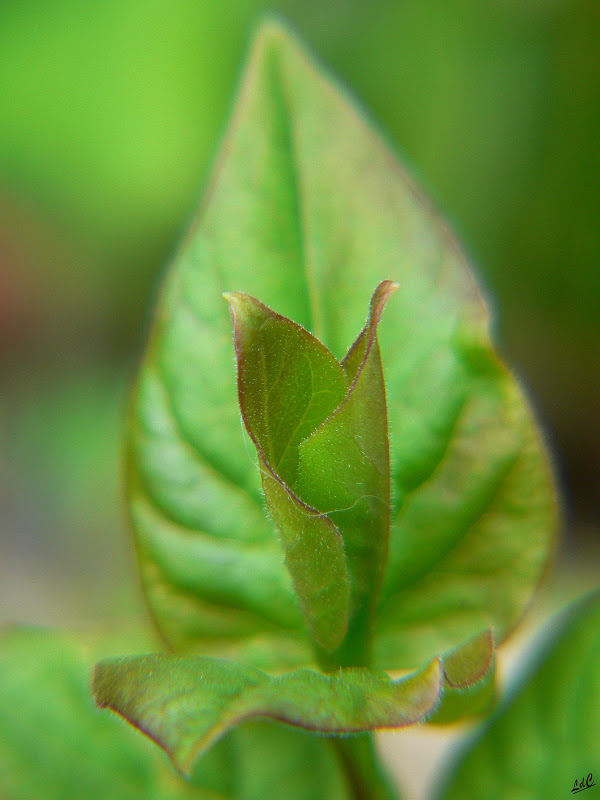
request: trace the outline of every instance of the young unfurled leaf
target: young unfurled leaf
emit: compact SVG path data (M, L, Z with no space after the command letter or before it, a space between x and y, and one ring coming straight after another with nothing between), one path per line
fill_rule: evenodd
M96 668L93 691L100 706L110 706L150 736L169 752L176 766L183 772L190 772L196 757L226 730L248 718L268 717L310 730L332 733L368 731L380 727L398 727L418 721L435 705L439 697L441 674L440 663L432 662L421 672L397 682L392 681L385 673L374 673L364 668L351 668L327 675L309 669L272 677L261 671L229 661L196 656L178 657L156 655L101 663Z
M352 634L338 663L368 664L368 640L386 556L389 533L390 480L385 391L376 331L386 299L398 286L384 280L373 295L368 323L341 365L317 339L301 327L267 308L255 298L240 294L225 295L232 313L238 370L238 394L243 420L258 452L267 507L283 541L287 565L310 631L319 645L330 651L340 647L350 622Z
M342 535L351 578L351 613L348 640L336 660L344 664L372 663L371 643L375 611L388 554L390 515L390 463L385 386L376 330L386 301L399 286L391 281L383 281L373 295L367 324L342 362L350 387L346 396L334 413L310 436L301 442L298 491L307 502L327 514L336 524Z
M234 662L197 656L182 657L158 655L119 659L102 662L95 667L93 686L97 704L113 709L149 735L168 752L178 769L188 774L198 755L233 726L253 717L267 717L320 733L353 733L381 728L397 728L419 721L436 709L442 712L447 691L488 685L493 676L493 640L489 630L442 659L435 659L420 670L397 680L392 680L384 673L361 668L346 668L327 675L307 669L271 677L260 670Z
M551 625L551 647L546 636L543 659L530 674L528 679L461 755L443 791L435 796L449 800L467 800L480 794L484 786L486 796L508 800L515 797L550 798L569 797L575 780L585 782L590 772L596 785L600 782L600 766L598 756L600 733L600 594L596 592L577 603Z
M335 84L317 68L286 32L269 22L257 34L222 151L201 210L169 273L133 400L129 441L129 498L144 588L160 631L174 649L227 654L252 650L255 640L271 653L274 668L311 661L301 608L313 638L333 651L332 662L366 661L371 632L373 664L388 669L413 669L485 628L493 627L499 643L518 621L542 573L552 541L555 513L551 478L543 448L518 385L494 355L488 336L488 315L461 250L380 137ZM298 520L278 522L285 552L262 508L260 478L239 422L229 316L221 295L225 290L255 297L322 341L314 366L326 389L306 405L305 374L297 373L298 394L289 392L274 451L264 450L307 506L328 510L326 517L303 516L314 530L302 541L318 542L328 569L307 571L301 548L290 561L290 545L299 529ZM384 449L374 429L353 428L362 469L372 464L372 473L333 475L339 444L345 415L342 410L316 433L308 433L318 418L341 401L366 339L344 363L340 362L363 324L370 292L386 276L400 284L377 335L386 382L392 482L391 529L388 558L383 527L386 488L362 492L363 482L377 481ZM335 527L343 538L349 584L347 589ZM285 490L263 467L274 492ZM328 470L327 480L314 481L318 468ZM288 503L290 517L307 509ZM269 370L283 364L272 351ZM376 614L372 608L383 571ZM347 497L362 498L350 509ZM299 409L305 419L294 428Z
M270 310L257 300L246 295L231 294L225 296L229 303L233 320L238 373L238 396L244 423L257 449L267 507L280 534L286 555L286 563L310 631L319 644L330 650L339 645L346 632L348 621L349 579L342 538L338 529L319 509L312 508L294 493L298 469L298 445L308 435L339 405L348 389L344 371L327 349L304 329Z
M340 405L348 390L348 381L344 370L331 353L313 336L300 326L272 311L256 299L243 294L232 293L223 295L229 304L233 322L238 374L238 397L245 425L259 452L261 460L271 474L290 487L295 486L298 470L298 446Z

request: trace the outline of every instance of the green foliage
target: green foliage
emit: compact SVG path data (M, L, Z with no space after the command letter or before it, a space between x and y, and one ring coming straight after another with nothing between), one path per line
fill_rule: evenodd
M448 686L456 690L486 688L493 673L493 641L487 632L442 660L436 659L417 672L393 682L387 674L360 668L348 668L327 675L306 669L277 676L269 676L259 670L233 662L196 656L180 657L156 655L103 661L95 669L93 687L97 702L118 712L148 734L167 751L179 769L189 774L197 757L227 730L245 720L258 716L284 721L292 725L331 734L363 732L378 728L397 728L420 721L442 701L439 713L444 711L444 691Z
M238 294L227 296L233 318L238 369L239 401L245 425L257 449L264 493L270 515L280 534L286 555L286 563L309 628L317 642L330 650L339 645L348 629L349 579L343 542L338 529L327 516L312 508L294 492L300 466L299 446L341 403L348 388L342 368L331 354L304 329L277 315L252 298Z
M0 796L9 800L30 800L35 797L50 800L104 800L109 797L119 800L192 800L213 800L214 794L201 791L192 791L157 754L151 744L142 737L132 735L119 720L103 714L95 707L89 691L89 672L92 664L100 655L117 654L136 648L136 636L74 638L33 629L13 629L0 634ZM149 645L142 640L140 650Z
M261 478L238 418L230 320L221 296L224 290L253 296L312 333L340 361L363 325L369 295L384 277L401 284L377 332L386 385L391 461L391 533L372 636L372 665L386 669L412 669L491 626L499 642L516 624L545 565L555 522L554 500L544 452L518 386L491 350L487 312L460 249L381 140L338 88L319 72L286 33L268 23L254 43L231 123L204 204L168 275L132 404L129 440L129 498L144 586L152 613L165 640L176 650L239 658L270 670L309 665L313 658L292 580L281 556L281 545L262 509ZM357 582L350 587L352 597L365 590ZM373 578L382 566L366 565Z
M453 800L472 798L483 791L490 800L533 797L556 798L568 797L575 781L585 783L590 771L598 784L598 744L600 740L600 672L597 667L600 654L600 595L596 592L576 604L553 625L551 646L545 645L546 653L525 683L462 756L441 796Z
M494 700L494 648L517 623L546 563L554 525L554 498L544 452L519 388L493 352L487 333L487 311L460 250L386 147L340 91L310 61L286 32L269 22L257 36L207 198L169 273L132 404L129 443L129 498L145 592L158 627L171 648L203 655L159 656L103 661L94 674L97 703L115 709L162 745L180 769L189 773L198 755L233 726L258 714L329 735L404 725L425 718L441 723L488 711ZM337 744L342 765L365 797L378 770L371 757ZM381 668L416 671L394 682ZM369 295L377 285L367 322L359 336ZM246 438L237 407L232 355L237 359L237 392ZM234 324L233 347L223 292ZM400 285L380 324L383 306Z
M102 663L96 668L94 690L98 702L117 711L149 735L166 750L181 771L189 774L197 757L225 731L243 720L257 716L281 720L295 726L327 733L361 732L379 727L398 727L418 721L438 700L441 672L439 662L433 662L422 672L395 683L385 673L377 674L363 668L352 668L328 675L307 669L272 677L258 670L229 661L192 656L181 658L157 655Z
M369 638L388 547L390 495L389 447L385 391L376 331L387 297L399 287L387 280L378 287L372 299L368 323L341 363L310 333L246 295L227 295L231 307L238 369L238 391L242 418L258 453L264 494L270 516L283 541L286 563L308 626L317 644L329 651L338 650L332 663L365 664L370 663Z
M123 647L101 639L92 646L36 634L6 634L0 679L6 686L1 779L12 796L194 797L246 800L284 796L297 800L394 797L375 759L370 730L429 720L440 724L487 712L495 700L494 650L520 618L547 560L554 522L553 491L544 451L519 388L491 349L486 308L457 244L373 129L285 31L269 22L256 37L229 129L203 206L169 273L134 395L128 437L128 497L145 594L157 627L175 655L122 657ZM158 742L191 780L183 783L140 737L129 737L122 723L92 708L81 677L99 653L107 657L95 669L93 686L98 705L110 707ZM70 766L94 763L86 777ZM233 344L224 293L233 319Z
M7 800L66 800L234 800L263 800L268 797L286 796L294 800L349 800L349 789L331 744L304 733L270 723L247 723L234 731L204 755L189 783L178 776L160 752L143 736L135 734L116 717L97 710L89 692L90 669L96 658L149 648L149 641L132 632L118 636L72 636L33 629L11 629L0 635L0 797Z

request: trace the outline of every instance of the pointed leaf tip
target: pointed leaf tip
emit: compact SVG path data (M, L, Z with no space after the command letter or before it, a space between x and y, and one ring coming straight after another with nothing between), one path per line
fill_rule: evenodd
M251 309L253 305L262 306L262 303L241 292L223 292L222 296L227 303L231 314L233 315L245 308Z
M378 322L387 301L400 287L400 283L387 279L382 281L376 288L371 299L370 306L370 317L376 317Z
M298 47L302 47L295 32L285 19L275 13L268 13L261 19L256 27L252 38L251 51L267 52L272 48L277 48L284 42L288 47L294 44Z

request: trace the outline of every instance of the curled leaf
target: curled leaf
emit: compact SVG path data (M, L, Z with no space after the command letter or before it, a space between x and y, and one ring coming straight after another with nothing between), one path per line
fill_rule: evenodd
M98 705L111 708L147 734L166 750L179 770L189 774L197 757L229 729L253 717L267 717L312 731L330 734L353 733L384 728L398 728L422 720L436 710L443 711L447 691L487 685L493 675L493 640L489 630L442 658L436 658L419 670L394 681L385 673L364 668L346 668L327 675L307 668L274 677L250 666L229 661L198 656L181 657L157 655L107 660L98 664L94 670L93 689Z
M341 364L311 333L246 294L225 294L231 310L238 372L238 395L243 421L258 453L267 508L283 542L288 568L309 628L318 645L329 651L340 648L350 623L350 637L340 661L353 664L368 663L368 638L386 558L389 532L390 485L389 452L384 384L376 331L386 301L398 285L383 280L373 295L368 322Z
M534 658L529 657L524 676L489 723L483 725L458 756L435 796L447 800L470 800L484 785L488 796L506 800L516 797L549 798L567 797L598 782L598 747L600 732L600 591L595 591L575 603L547 626Z
M326 649L333 649L339 645L346 632L348 620L349 580L341 534L331 520L304 502L292 491L298 468L298 444L334 410L344 397L347 387L343 370L326 348L304 329L270 310L256 299L242 294L225 294L230 307L233 322L238 374L238 396L244 423L257 449L267 507L281 537L286 555L286 563L309 628L316 641Z
M351 386L341 404L320 427L300 444L300 460L298 490L307 501L328 515L338 527L343 538L352 587L350 627L343 651L337 654L337 660L342 664L371 663L371 641L375 612L388 554L390 515L390 460L385 386L377 336L377 328L387 300L398 289L399 285L387 280L380 283L372 297L367 324L341 363Z
M408 677L393 681L384 673L374 673L364 668L350 668L328 675L305 669L275 677L258 670L232 662L198 656L178 657L153 655L145 657L102 662L96 667L93 686L98 705L112 708L146 733L165 749L182 772L189 773L197 756L229 728L252 717L269 717L310 730L326 733L357 732L386 727L400 727L421 720L438 702L442 677L441 663L435 660L422 670Z

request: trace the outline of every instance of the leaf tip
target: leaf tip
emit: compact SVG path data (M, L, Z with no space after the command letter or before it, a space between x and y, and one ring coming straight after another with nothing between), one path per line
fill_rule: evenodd
M370 306L370 314L373 319L377 320L379 319L388 300L400 287L400 284L391 280L387 279L380 282L372 296Z
M105 659L96 663L92 669L90 685L92 695L94 699L96 706L101 709L109 709L117 713L121 713L119 686L119 667L124 659L114 658L112 659Z
M296 38L293 29L283 16L275 12L271 11L264 14L257 24L253 39L253 47L260 50L267 49L273 46L277 46L283 41L288 41Z
M448 685L454 688L466 688L480 681L493 669L495 653L495 645L493 629L489 628L474 636L448 653L443 660L444 676Z
M242 293L236 292L223 292L222 296L228 304L230 313L233 319L241 312L248 303L246 302L247 296Z
M239 302L239 293L233 292L222 292L222 296L230 307L234 304Z

